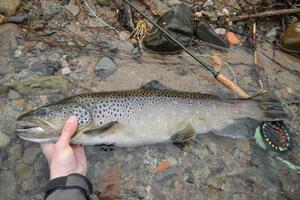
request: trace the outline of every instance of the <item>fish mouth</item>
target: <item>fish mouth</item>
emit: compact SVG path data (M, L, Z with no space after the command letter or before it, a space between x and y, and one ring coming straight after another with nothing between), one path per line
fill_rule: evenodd
M46 136L41 135L37 136L32 134L24 133L19 133L18 136L20 138L27 141L39 143L52 143L57 141L59 137L60 136L49 136L51 135Z
M17 131L24 131L36 128L38 127L38 125L32 122L24 121L18 121L17 124L17 129L18 127Z
M17 128L16 132L18 137L20 138L28 141L41 143L52 142L56 141L59 138L54 133L55 130L53 125L47 121L35 118L31 118L26 120L27 119L18 120L17 123Z

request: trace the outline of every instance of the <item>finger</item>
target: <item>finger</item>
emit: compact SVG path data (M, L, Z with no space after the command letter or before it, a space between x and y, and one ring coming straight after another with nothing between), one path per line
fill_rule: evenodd
M60 137L57 142L57 145L61 147L68 145L69 145L70 141L71 138L76 131L77 127L77 118L76 116L72 116L67 120L65 125L62 131L62 133Z
M83 147L78 145L77 146L73 148L73 151L77 160L78 166L81 174L86 175L87 171L87 161L85 151Z
M74 153L76 156L77 158L77 156L83 159L83 158L86 159L86 156L85 151L83 147L83 146L78 145L74 145L73 148Z
M47 159L48 161L49 163L52 158L54 152L54 148L55 144L51 143L43 143L42 145L41 143L41 148L43 153Z
M85 163L87 162L85 151L83 146L78 145L74 145L73 148L74 153L78 161L78 162Z

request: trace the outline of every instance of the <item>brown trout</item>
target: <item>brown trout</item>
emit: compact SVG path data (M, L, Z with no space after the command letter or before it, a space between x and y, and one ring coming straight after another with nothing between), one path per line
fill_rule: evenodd
M75 115L78 119L78 130L72 138L71 142L75 144L92 145L113 145L123 147L169 142L183 142L191 139L197 134L206 133L211 131L219 135L227 135L233 137L243 136L242 129L230 129L229 134L225 132L226 128L235 124L239 124L241 120L251 119L257 121L273 121L280 120L287 117L280 102L273 95L265 95L246 100L234 99L225 99L212 95L168 90L150 89L140 89L138 90L105 92L77 95L49 105L43 106L21 116L17 119L17 128L18 136L26 140L39 143L54 142L57 140L68 117Z

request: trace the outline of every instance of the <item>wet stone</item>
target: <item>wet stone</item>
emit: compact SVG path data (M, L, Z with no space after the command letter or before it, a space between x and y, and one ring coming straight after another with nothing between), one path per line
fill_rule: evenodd
M272 43L273 42L276 40L277 30L278 28L277 27L273 27L265 36L266 40Z
M19 164L18 166L17 164L16 171L16 175L19 179L23 179L28 178L31 176L32 176L33 172L33 170L30 166L23 164Z
M281 39L280 43L283 49L289 51L293 52L298 53L300 52L300 21L294 24L290 25L284 33Z
M137 58L140 57L140 52L141 54L140 49L139 47L136 47L132 49L131 53L133 56L133 58Z
M10 45L10 47L11 51L15 51L17 49L18 43L17 45L17 40L14 38L12 38L9 45Z
M162 183L165 182L171 178L175 175L176 175L177 171L178 170L174 167L172 167L168 169L157 174L155 177L156 182Z
M170 166L176 166L178 163L176 159L177 158L172 157L168 157L170 158L167 158L167 160L170 164Z
M118 67L112 59L108 57L105 57L101 58L97 65L96 64L95 71L97 75L98 76L103 79L112 74L118 69Z
M215 5L213 4L215 3L211 0L207 0L204 4L203 6L206 7Z
M22 160L25 164L31 164L33 163L40 152L40 148L34 147L30 147L26 149L23 155Z
M94 45L92 44L88 44L84 47L83 48L83 49L88 50L95 50L98 48Z
M17 36L21 36L22 34L21 30L18 26L14 24L7 23L5 24L1 24L0 27L0 53L1 51L0 57L8 58L13 53L15 49L12 50L11 45L13 45L14 46L16 39ZM0 5L1 3L3 1L0 1Z
M17 91L10 89L8 93L8 99L13 100L20 99L21 97L21 96Z
M238 148L243 151L246 152L250 151L250 145L248 139L241 139L237 140L236 144L237 148Z
M23 196L19 196L18 200L31 200L32 198L30 196L26 195L21 195Z
M62 11L63 7L60 3L53 1L42 0L41 3L42 12L44 20L48 21L52 19L54 17L59 13Z
M24 111L25 107L25 100L23 99L19 99L17 100L13 100L11 105L15 108L16 111Z
M0 65L0 75L4 75L12 71L11 70L7 65L6 65Z
M0 149L2 149L6 147L10 142L10 139L7 135L0 131Z
M14 53L14 57L17 58L21 56L22 55L22 51L18 49L18 51L17 49Z
M0 196L1 198L1 193L5 200L6 199L12 199L12 197L16 192L16 180L14 175L13 172L4 170L0 172Z
M16 11L20 5L21 1L22 0L1 0L0 3L0 7L1 13L2 13L6 16L10 16L15 14L16 12Z
M60 94L54 93L55 94L51 94L48 96L47 97L49 103L53 103L63 99L64 97L65 99L65 96Z
M211 172L209 168L205 165L205 166L200 169L196 171L195 170L195 174L197 177L206 178L210 175Z
M25 62L22 58L18 58L20 59L16 59L12 64L12 67L16 70L18 71L22 69L27 68L27 66Z
M71 73L71 69L68 67L64 67L64 69L63 67L61 71L62 75L67 75Z
M163 28L173 36L176 36L176 38L182 45L187 46L190 42L194 33L194 18L191 11L191 8L185 4L178 4L172 9L165 13L157 19L157 24ZM154 32L155 28L151 29L154 33L146 36L143 40L143 45L148 49L155 52L160 53L171 54L180 52L182 49L177 45L169 40L170 39L165 38L161 32Z
M226 29L224 28L217 28L213 30L219 35L225 35L226 33Z
M9 149L9 154L16 160L20 159L21 158L22 150L22 146L20 144L16 144Z
M192 174L192 169L190 168L186 169L185 168L184 175L184 180L189 183L194 184L195 182L195 177L193 173Z
M79 12L79 7L78 6L69 4L70 5L66 5L65 8L74 16L76 16Z
M177 4L182 3L178 0L168 0L167 3L169 6L173 6Z
M36 72L40 72L46 75L52 75L56 73L61 67L61 63L60 63L56 61L40 61L40 60L30 64L32 65L28 68L32 71Z
M181 67L177 67L175 70L175 73L180 76L183 76L187 74L188 72L185 68Z
M211 142L208 142L206 146L209 152L213 154L216 154L218 150L217 145L214 143L210 141Z

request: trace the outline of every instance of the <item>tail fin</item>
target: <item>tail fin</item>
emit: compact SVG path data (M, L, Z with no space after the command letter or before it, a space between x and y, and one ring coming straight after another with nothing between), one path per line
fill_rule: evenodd
M263 116L262 117L263 119L261 120L270 121L276 121L283 120L288 118L288 116L285 112L282 104L280 100L275 94L274 92L267 92L267 93L260 95L254 97L249 100L251 100L257 102L259 107L262 112Z

